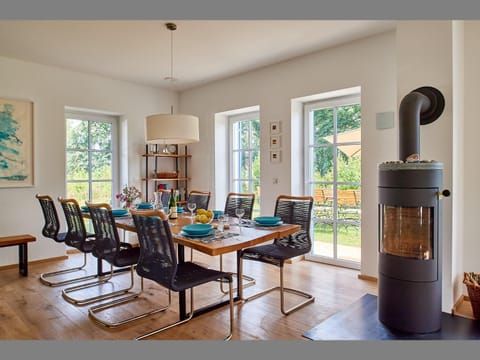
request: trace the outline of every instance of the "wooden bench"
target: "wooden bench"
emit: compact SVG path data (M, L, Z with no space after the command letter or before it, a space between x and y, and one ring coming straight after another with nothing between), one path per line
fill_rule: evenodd
M36 238L34 236L27 234L17 235L10 236L0 237L0 247L5 247L18 245L19 255L19 273L24 276L28 276L28 242L36 241Z

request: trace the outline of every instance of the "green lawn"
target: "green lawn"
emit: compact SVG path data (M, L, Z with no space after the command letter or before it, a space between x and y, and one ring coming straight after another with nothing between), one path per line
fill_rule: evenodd
M337 244L342 245L356 247L360 247L361 245L360 227L351 225L347 226L341 225L339 223L339 229L337 233ZM333 232L332 225L328 224L318 224L315 228L314 233L314 240L327 243L333 243Z

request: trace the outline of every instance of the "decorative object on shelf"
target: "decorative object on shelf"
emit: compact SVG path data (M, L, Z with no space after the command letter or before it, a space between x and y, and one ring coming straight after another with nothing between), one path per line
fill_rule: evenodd
M172 152L166 144L185 144L197 142L199 141L199 120L196 116L184 114L173 114L173 105L171 108L171 114L157 114L146 116L146 141L150 144L163 144L164 148L161 152L168 154ZM176 23L166 23L165 25L167 29L171 31L171 67L170 76L164 79L172 82L176 80L173 73L173 31L177 29Z
M168 153L172 154L176 154L177 152L177 147L178 146L171 144L167 146Z
M277 135L281 133L281 122L279 121L272 121L274 122L270 122L270 134L273 135Z
M157 172L156 174L156 178L177 178L178 176L178 172L176 171L171 171L167 172Z
M125 208L129 208L137 201L141 199L141 192L134 186L129 186L125 185L122 189L122 193L116 194L116 198L122 203L122 207Z
M29 187L34 186L33 153L33 102L26 100L19 100L0 98L0 187Z

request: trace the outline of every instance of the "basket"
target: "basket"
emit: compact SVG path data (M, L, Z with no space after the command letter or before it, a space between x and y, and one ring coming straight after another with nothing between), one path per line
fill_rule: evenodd
M472 272L469 273L465 272L464 277L463 283L466 285L473 312L474 319L480 319L480 274L476 274Z

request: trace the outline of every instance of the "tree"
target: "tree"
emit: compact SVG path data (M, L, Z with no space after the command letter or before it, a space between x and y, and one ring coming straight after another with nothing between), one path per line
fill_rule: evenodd
M333 160L334 158L333 145L324 138L333 135L334 131L334 123L336 114L337 128L337 133L339 133L360 128L361 124L360 104L354 104L345 106L315 110L313 123L314 131L314 138L316 141L316 145L321 145L314 149L315 160L314 171L319 174L320 178L328 177L328 175L333 169ZM348 163L350 158L341 152L340 156L344 161Z

